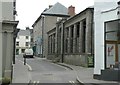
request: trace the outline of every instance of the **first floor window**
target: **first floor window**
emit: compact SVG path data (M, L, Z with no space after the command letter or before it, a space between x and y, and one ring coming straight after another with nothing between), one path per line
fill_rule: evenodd
M26 42L26 46L29 46L29 42Z
M16 42L16 46L19 46L19 42Z

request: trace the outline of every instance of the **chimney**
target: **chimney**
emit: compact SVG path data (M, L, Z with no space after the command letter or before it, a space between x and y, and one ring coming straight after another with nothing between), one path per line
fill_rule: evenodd
M31 28L27 27L26 26L26 30L29 30Z
M74 16L75 14L75 7L71 5L71 6L68 7L68 13L70 16Z
M52 6L54 5L49 5L49 10Z

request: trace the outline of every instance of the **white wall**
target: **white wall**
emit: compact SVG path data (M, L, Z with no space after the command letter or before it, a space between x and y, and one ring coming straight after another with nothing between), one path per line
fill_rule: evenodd
M13 8L14 10L13 5L13 1L15 0L0 0L0 2L2 5L1 4L2 9L0 13L1 13L0 16L2 16L2 20L14 20L13 13Z
M2 40L1 42L2 38L2 33L0 33L0 80L2 77ZM0 29L1 27L1 22L0 24ZM1 82L0 81L0 83L1 83Z
M19 40L17 37L16 42L19 42L19 46L16 46L16 50L17 48L21 48L19 50L19 54L21 54L21 50L22 48L26 48L30 47L30 41L31 37L29 35L29 39L26 39L26 36L19 36ZM29 46L26 46L26 42L29 42Z
M115 9L117 6L117 4L118 0L108 0L112 2L105 1L107 2L102 2L102 0L95 0L94 7L94 15L95 31L95 43L94 41L95 45L95 53L94 51L95 55L95 61L94 74L99 74L97 75L101 74L101 70L105 68L104 55L104 46L105 48L104 41L104 22L107 21L114 20L118 18L117 14L117 10L115 10L108 12L104 12L111 9Z
M2 77L2 40L1 42L2 38L2 33L0 33L0 80ZM2 24L1 20L2 16L1 17L2 13L1 11L2 11L1 7L2 9L1 5L1 1L0 3L0 32L2 28ZM1 85L1 81L0 83Z

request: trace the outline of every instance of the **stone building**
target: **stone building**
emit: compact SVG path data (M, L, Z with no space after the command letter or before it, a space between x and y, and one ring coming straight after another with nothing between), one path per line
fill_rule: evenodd
M89 59L93 60L93 47L94 48L93 44L94 40L93 20L94 11L93 7L88 7L90 8L87 8L78 14L75 15L67 19L63 19L56 23L56 25L53 29L48 32L48 51L49 55L47 56L51 56L53 57L52 59L56 61L59 61L64 62L70 64L77 65L88 66L88 63L90 64L93 66L93 62L91 63L88 62L88 58ZM74 7L73 8L74 10Z
M2 79L6 78L9 79L8 82L11 82L12 78L13 69L13 65L12 63L14 55L14 46L15 42L14 44L15 37L17 33L15 35L15 31L17 30L16 26L17 28L18 21L15 21L16 9L16 0L0 0L0 84L2 83L1 80Z
M48 58L48 37L47 32L51 30L54 26L56 26L57 21L63 18L68 17L69 17L68 12L66 7L61 4L57 2L56 4L52 6L50 4L49 8L48 8L42 12L40 16L39 17L32 26L34 31L33 30L34 38L34 42L36 46L38 46L39 49L43 49L41 50L37 51L39 52L40 51L42 55L42 57L44 57ZM39 44L36 43L38 42Z

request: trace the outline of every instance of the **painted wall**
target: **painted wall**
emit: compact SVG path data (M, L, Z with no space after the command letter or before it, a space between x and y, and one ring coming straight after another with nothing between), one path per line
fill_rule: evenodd
M29 47L30 47L30 39L31 39L30 34L28 39L26 39L26 36L24 36L20 35L18 40L18 38L16 38L16 42L19 42L19 46L16 46L16 49L19 49L19 54L23 53L21 51L21 49L25 49ZM29 46L26 46L26 42L29 42ZM27 36L28 36L28 35L27 34Z
M104 48L105 48L104 41L104 22L114 20L118 18L117 13L118 10L116 9L115 8L119 5L117 5L118 0L111 0L104 2L106 1L100 0L95 0L94 7L94 15L95 31L95 35L94 33L95 37L95 42L94 40L95 46L95 51L94 49L95 57L95 61L94 74L98 74L99 75L101 74L101 70L104 69L105 69L105 64L104 59L105 55ZM114 10L107 12L107 11L111 9L114 9L116 10Z
M0 0L0 80L2 77L3 76L11 78L12 66L13 49L13 26L6 24L2 25L2 20L7 20L11 21L9 20L13 21L14 19L13 10L14 6L13 8L13 1L15 0ZM3 33L3 30L7 31L7 33ZM6 48L4 47L5 45L6 47ZM9 41L7 42L4 41Z
M3 63L2 58L2 52L3 54L2 45L2 34L0 30L0 80L2 77L2 61ZM2 29L2 23L0 21L0 29ZM0 83L1 83L1 82L0 81Z
M14 20L13 11L14 7L13 6L13 1L15 0L1 0L0 3L2 3L2 14L1 12L2 15L0 15L1 16L2 16L2 21L3 20Z

